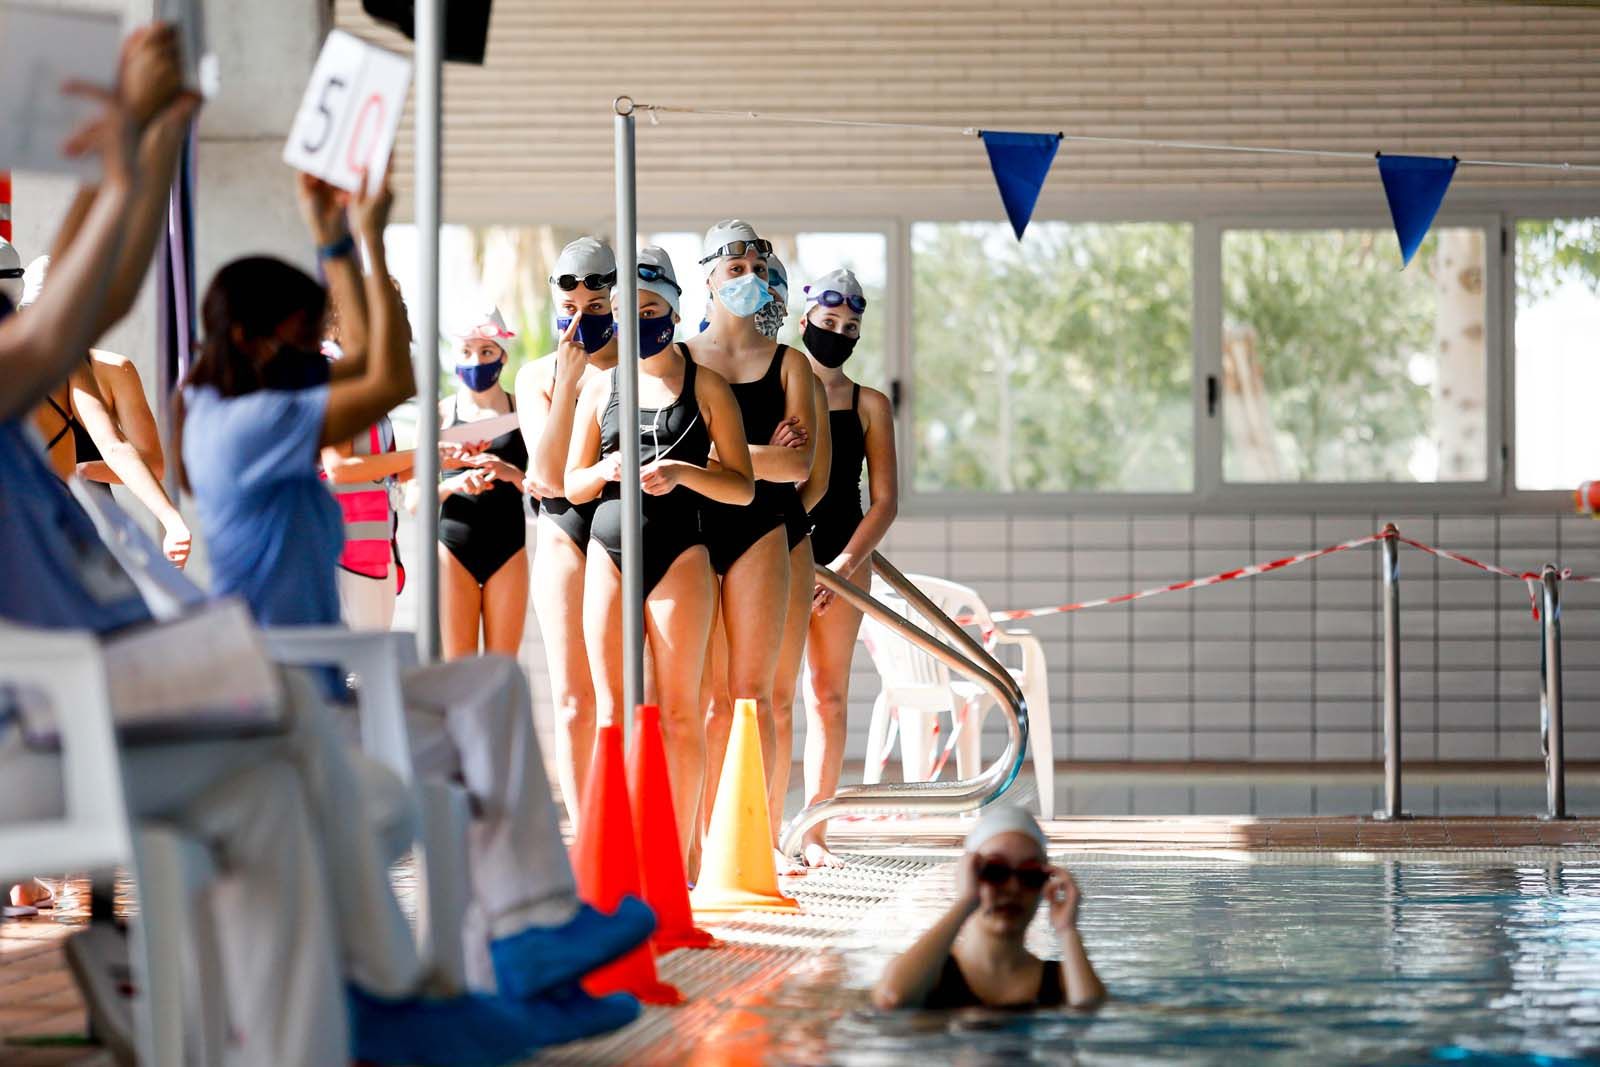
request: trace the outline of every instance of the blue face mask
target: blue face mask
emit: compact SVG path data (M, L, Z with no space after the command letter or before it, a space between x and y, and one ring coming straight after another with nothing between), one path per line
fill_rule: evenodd
M722 285L716 291L719 300L730 313L739 318L747 318L753 315L772 298L765 280L752 272L740 276Z
M467 364L456 367L456 374L469 390L476 392L485 392L498 381L505 364L504 358L491 363Z
M587 354L593 354L601 350L611 339L615 331L615 319L610 313L603 315L584 315L580 317L577 338ZM558 335L564 332L571 325L572 317L556 318L555 324Z
M675 326L671 315L652 318L640 317L638 331L641 358L648 358L660 352L670 345L675 333Z

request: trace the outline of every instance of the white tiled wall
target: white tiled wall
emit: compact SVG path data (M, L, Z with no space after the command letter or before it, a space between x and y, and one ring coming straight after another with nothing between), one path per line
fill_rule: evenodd
M1376 545L1258 577L1129 604L1036 619L1027 624L1046 646L1057 759L1065 760L1245 761L1372 760L1381 754L1382 642ZM883 550L904 572L937 574L973 586L994 609L1041 606L1130 591L1293 554L1371 533L1392 519L1408 537L1524 571L1552 560L1582 573L1600 573L1600 525L1567 516L1342 515L901 518ZM1539 633L1524 585L1401 547L1403 747L1408 760L1538 760ZM1563 586L1567 754L1571 760L1600 759L1600 586L1569 583ZM878 678L859 645L852 683L849 758L861 759ZM530 619L522 658L534 681L542 733L549 730L548 684L536 628ZM988 751L998 748L1002 727L991 718Z
M1072 760L1361 760L1381 754L1382 633L1377 545L1254 578L1138 602L1031 620L1049 656L1056 754ZM1302 552L1374 532L1392 519L1406 536L1524 571L1554 560L1581 573L1600 571L1600 529L1587 520L1561 517L1344 514L973 519L911 518L897 523L885 551L903 570L938 574L973 586L993 608L1032 607L1116 594ZM1539 634L1524 585L1401 547L1403 746L1408 759L1538 759ZM1570 583L1563 588L1567 751L1571 759L1600 758L1600 588ZM861 745L874 688L869 665L859 658L852 704L852 744Z

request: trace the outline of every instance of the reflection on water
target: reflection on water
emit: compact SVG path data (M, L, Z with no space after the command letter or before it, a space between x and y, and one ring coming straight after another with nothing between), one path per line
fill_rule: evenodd
M736 1009L723 1013L688 1061L698 1067L754 1067L769 1064L877 1067L881 1065L1122 1064L1177 1062L1200 1064L1555 1064L1600 1062L1600 865L1577 864L1519 867L1457 867L1428 863L1285 866L1193 862L1159 866L1096 862L1075 868L1085 891L1083 937L1114 999L1096 1014L878 1014L867 1008L867 992L887 958L918 933L948 897L948 870L917 885L915 893L874 911L843 950L816 957L772 988L744 990ZM1033 926L1035 952L1055 955L1042 919Z

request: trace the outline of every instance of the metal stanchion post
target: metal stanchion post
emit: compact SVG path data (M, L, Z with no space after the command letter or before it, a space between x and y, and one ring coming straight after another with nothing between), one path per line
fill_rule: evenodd
M1401 731L1400 605L1398 579L1398 529L1392 524L1386 524L1381 545L1381 583L1383 599L1384 637L1384 806L1374 817L1387 820L1406 818L1402 804Z
M1541 572L1542 599L1543 679L1541 717L1541 730L1547 770L1547 809L1545 817L1549 819L1568 819L1565 802L1562 670L1560 624L1560 573L1554 565L1546 563Z
M644 696L643 646L642 504L640 479L638 377L639 358L636 189L635 182L635 124L633 100L624 96L614 101L617 230L616 245L619 348L617 374L621 448L622 560L623 723L627 723Z
M416 569L420 592L416 628L419 661L424 664L439 660L439 577L437 560L438 510L434 489L438 482L439 300L439 228L441 208L441 125L443 42L443 0L420 0L416 5L415 38L415 222L418 238L418 335L416 367L417 397L416 477L425 494L416 515L418 540Z

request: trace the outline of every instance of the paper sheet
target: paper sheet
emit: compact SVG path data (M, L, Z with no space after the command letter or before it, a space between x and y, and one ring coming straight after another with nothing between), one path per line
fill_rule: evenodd
M60 153L63 142L97 111L95 102L62 95L61 86L75 80L109 88L115 85L122 33L119 18L113 14L39 8L18 4L0 4L0 99L6 103L0 111L0 169L61 173L90 178L100 172L98 159L69 160Z

